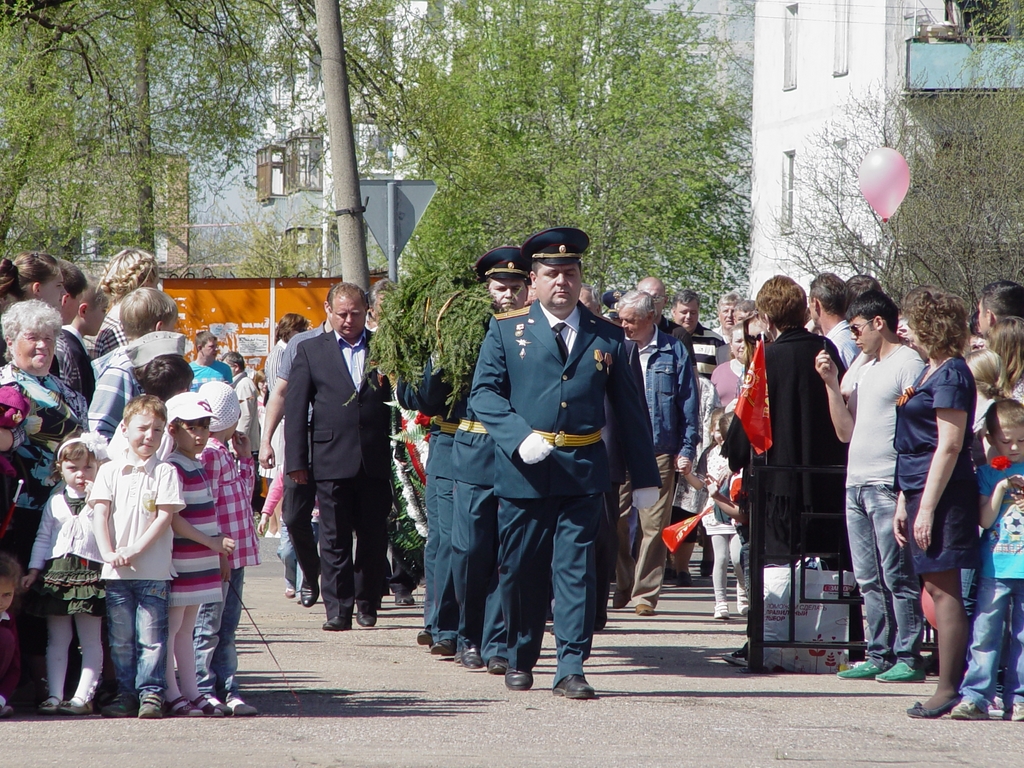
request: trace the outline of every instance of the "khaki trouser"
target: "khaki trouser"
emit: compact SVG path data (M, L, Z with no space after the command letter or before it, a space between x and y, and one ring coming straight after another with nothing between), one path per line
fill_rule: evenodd
M671 506L675 488L675 456L668 454L657 454L657 460L662 484L658 500L653 506L638 511L638 523L642 535L637 560L633 561L628 519L632 501L633 486L629 478L620 488L620 516L618 522L618 555L616 565L616 593L619 598L629 596L639 604L656 606L662 585L667 554L667 549L661 537L661 532L671 521Z

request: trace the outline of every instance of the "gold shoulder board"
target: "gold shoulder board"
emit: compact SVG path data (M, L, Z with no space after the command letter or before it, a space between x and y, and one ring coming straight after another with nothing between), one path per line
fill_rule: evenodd
M529 314L529 307L523 307L523 308L496 314L495 318L499 320L523 316Z

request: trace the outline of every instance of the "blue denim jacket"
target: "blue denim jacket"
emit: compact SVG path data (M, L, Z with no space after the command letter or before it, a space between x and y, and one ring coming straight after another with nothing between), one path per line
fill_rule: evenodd
M649 359L645 379L645 392L650 414L656 454L668 454L695 459L697 447L701 440L700 399L694 372L694 365L682 343L658 329L657 334L657 348Z

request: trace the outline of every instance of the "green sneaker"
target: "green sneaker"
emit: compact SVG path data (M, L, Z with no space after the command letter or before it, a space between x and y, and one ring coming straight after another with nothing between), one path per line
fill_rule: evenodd
M120 693L114 701L101 709L101 715L106 718L120 718L135 717L139 711L139 702L135 697L129 694Z
M904 662L899 662L887 671L876 676L874 680L885 683L899 683L920 682L925 680L926 674L924 668L918 669L913 668Z
M874 679L884 671L869 660L848 669L837 673L837 677L841 679L853 680Z

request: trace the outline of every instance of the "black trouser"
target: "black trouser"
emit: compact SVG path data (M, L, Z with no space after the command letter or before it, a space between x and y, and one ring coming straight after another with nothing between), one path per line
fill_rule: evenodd
M387 519L392 499L390 480L370 477L361 467L359 473L352 478L317 481L316 491L320 506L320 560L321 588L328 618L351 618L355 606L361 614L376 615L381 601L381 588L387 568ZM353 533L358 537L358 546L353 559Z
M282 520L287 527L289 536L305 581L313 584L319 580L320 568L320 557L311 524L312 515L317 499L317 487L310 473L309 481L305 484L296 484L287 474L284 479L284 493L282 505Z
M618 538L617 529L619 514L619 503L620 485L613 483L612 489L604 494L604 507L595 541L596 591L595 631L603 629L607 622L607 615L610 585L615 572L618 550Z

